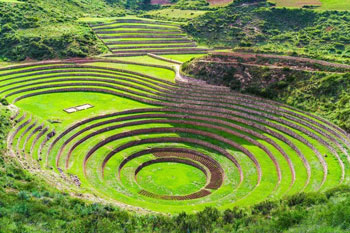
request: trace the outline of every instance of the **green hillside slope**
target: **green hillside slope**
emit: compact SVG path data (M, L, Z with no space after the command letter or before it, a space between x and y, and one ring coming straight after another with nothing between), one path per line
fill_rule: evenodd
M61 0L59 1L25 1L20 3L0 2L0 59L23 60L27 58L42 59L47 59L51 58L84 56L96 54L102 52L104 48L91 31L86 24L77 22L78 17L93 16L98 17L123 15L125 11L118 7L114 7L101 0L95 0L91 2L81 1L71 1Z
M350 56L349 36L350 32L350 12L322 11L322 12L304 9L273 8L264 0L259 3L249 3L250 1L238 1L217 11L208 13L198 17L184 27L186 31L194 37L200 42L215 46L243 47L266 52L273 52L306 55L316 57L329 58L343 60L349 60Z

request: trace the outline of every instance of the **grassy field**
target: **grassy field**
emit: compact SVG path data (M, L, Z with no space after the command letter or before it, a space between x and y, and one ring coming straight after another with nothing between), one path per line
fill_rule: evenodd
M200 57L204 55L196 54L187 54L185 55L163 55L163 57L175 60L182 62L185 62L193 58Z
M152 11L149 11L142 16L152 17L151 18L168 20L173 21L182 21L190 19L197 17L206 13L208 11L190 10L185 10L169 8L165 8L165 9L156 10Z
M0 0L0 2L13 3L17 3L15 4L21 3L19 4L23 3L25 3L20 1L14 0Z
M303 7L304 5L313 6L319 7L315 9L326 10L350 10L350 2L342 0L271 0L271 2L273 2L277 4L277 6L282 7Z
M320 0L322 3L321 9L328 10L350 10L350 2L346 1L338 0Z
M179 163L176 164L172 163L161 163L149 166L142 170L137 176L137 181L140 186L145 189L154 193L160 194L171 195L180 195L189 194L196 191L201 189L206 183L206 178L204 174L199 170L191 166Z

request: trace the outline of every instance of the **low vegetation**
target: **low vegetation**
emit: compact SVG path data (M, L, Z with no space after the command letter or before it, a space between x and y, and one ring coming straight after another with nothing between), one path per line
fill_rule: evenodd
M270 0L270 2L277 3L275 4L279 7L299 7L312 8L318 10L348 10L350 6L350 2L342 0Z
M148 11L143 13L139 16L146 18L149 18L163 20L167 20L181 22L187 22L187 21L204 14L208 11L202 10L184 10L173 8L165 8L163 9Z
M160 9L150 10L152 11L144 11L138 16L142 17L156 19L172 21L183 22L187 22L208 11L214 11L217 9L214 7L209 5L209 2L205 0L176 0L178 1L173 1L171 5L162 6Z
M265 0L257 1L240 0L226 7L221 8L214 12L209 12L196 18L183 28L200 43L205 43L211 46L224 46L234 48L241 47L248 48L252 51L309 56L316 58L329 59L337 59L340 61L349 62L350 55L349 38L350 28L348 23L350 19L350 13L347 11L316 11L305 9L273 8Z
M204 10L209 9L209 2L205 0L177 0L173 6L172 7L176 9L189 10Z
M102 53L106 48L100 43L85 23L79 23L75 20L85 15L99 16L114 15L120 15L124 14L124 10L114 9L101 1L96 0L91 3L93 7L83 1L79 1L75 4L69 3L63 0L61 1L26 1L21 4L17 4L0 2L0 59L5 60L16 60L18 61L28 59L46 59L68 57L80 57Z

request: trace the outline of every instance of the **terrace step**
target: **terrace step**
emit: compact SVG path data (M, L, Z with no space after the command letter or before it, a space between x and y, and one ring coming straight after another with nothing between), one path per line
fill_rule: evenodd
M111 39L128 38L161 38L159 39L166 38L179 38L183 39L187 38L182 35L123 35L121 36L100 36L101 39Z
M149 53L166 52L198 52L205 52L205 54L208 50L209 49L201 48L177 48L173 49L169 48L170 49L165 48L163 49L157 49L151 50L153 49L137 50L130 50L114 51L113 54L126 53Z
M183 63L175 60L174 60L163 57L150 53L147 54L147 55L153 58L164 61L180 65Z
M188 39L179 39L177 40L139 40L141 41L133 40L129 40L111 41L106 41L105 44L108 45L125 44L162 44L179 43L192 43L194 42Z
M131 19L119 19L112 22L108 23L106 23L90 24L91 27L95 27L111 25L121 23L130 23L147 24L164 25L166 25L172 26L177 25L172 22L165 22L149 20L145 20Z
M168 48L185 47L195 48L198 46L194 43L190 44L180 44L168 45L151 45L137 46L133 46L117 47L113 47L109 49L112 51L118 50L135 49L154 48Z
M149 51L152 52L153 54L160 55L170 55L175 54L173 55L182 54L207 54L207 51L192 51L188 50L190 51L165 51L157 52ZM121 53L110 55L106 55L103 57L123 57L140 56L144 56L148 54L150 52L142 52L138 53Z
M22 132L21 136L20 134L17 140L16 149L17 150L19 154L20 153L24 152L24 148L20 149L20 145L23 138L25 138L26 134L34 127L36 126L37 122L38 121L36 121L32 119L31 118L30 125Z
M163 30L165 31L170 30L168 31L179 30L179 28L177 27L165 27L157 26L139 25L118 25L120 26L116 26L106 27L96 28L96 30L112 29L127 28L131 28L148 29Z
M183 32L179 30L169 31L163 31L145 30L133 30L135 31L130 30L126 30L122 31L123 30L113 31L101 31L95 30L94 32L98 34L136 34L134 33L141 34L183 34Z

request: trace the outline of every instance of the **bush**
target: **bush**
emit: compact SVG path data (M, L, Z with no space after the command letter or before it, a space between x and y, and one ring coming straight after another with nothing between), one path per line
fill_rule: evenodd
M327 201L327 197L325 194L321 193L299 193L297 194L296 194L286 198L286 202L289 207L292 207L298 205L309 206L324 203Z
M298 224L305 218L306 212L304 211L295 210L293 211L288 210L280 214L279 215L276 221L275 228L275 229L279 229L284 230L292 227Z
M348 186L342 185L326 191L325 194L328 199L340 193L342 194L345 193L350 193L350 187Z
M223 213L223 219L224 223L229 224L233 223L233 221L237 219L241 219L246 216L247 216L247 213L242 209L237 208L239 207L235 207L232 209L226 209Z
M6 100L8 99L2 98L0 101L1 104L5 106L8 106L9 104L10 103Z
M252 209L252 213L255 214L260 214L265 215L270 214L271 210L277 207L278 206L276 202L269 201L265 201L253 206Z

